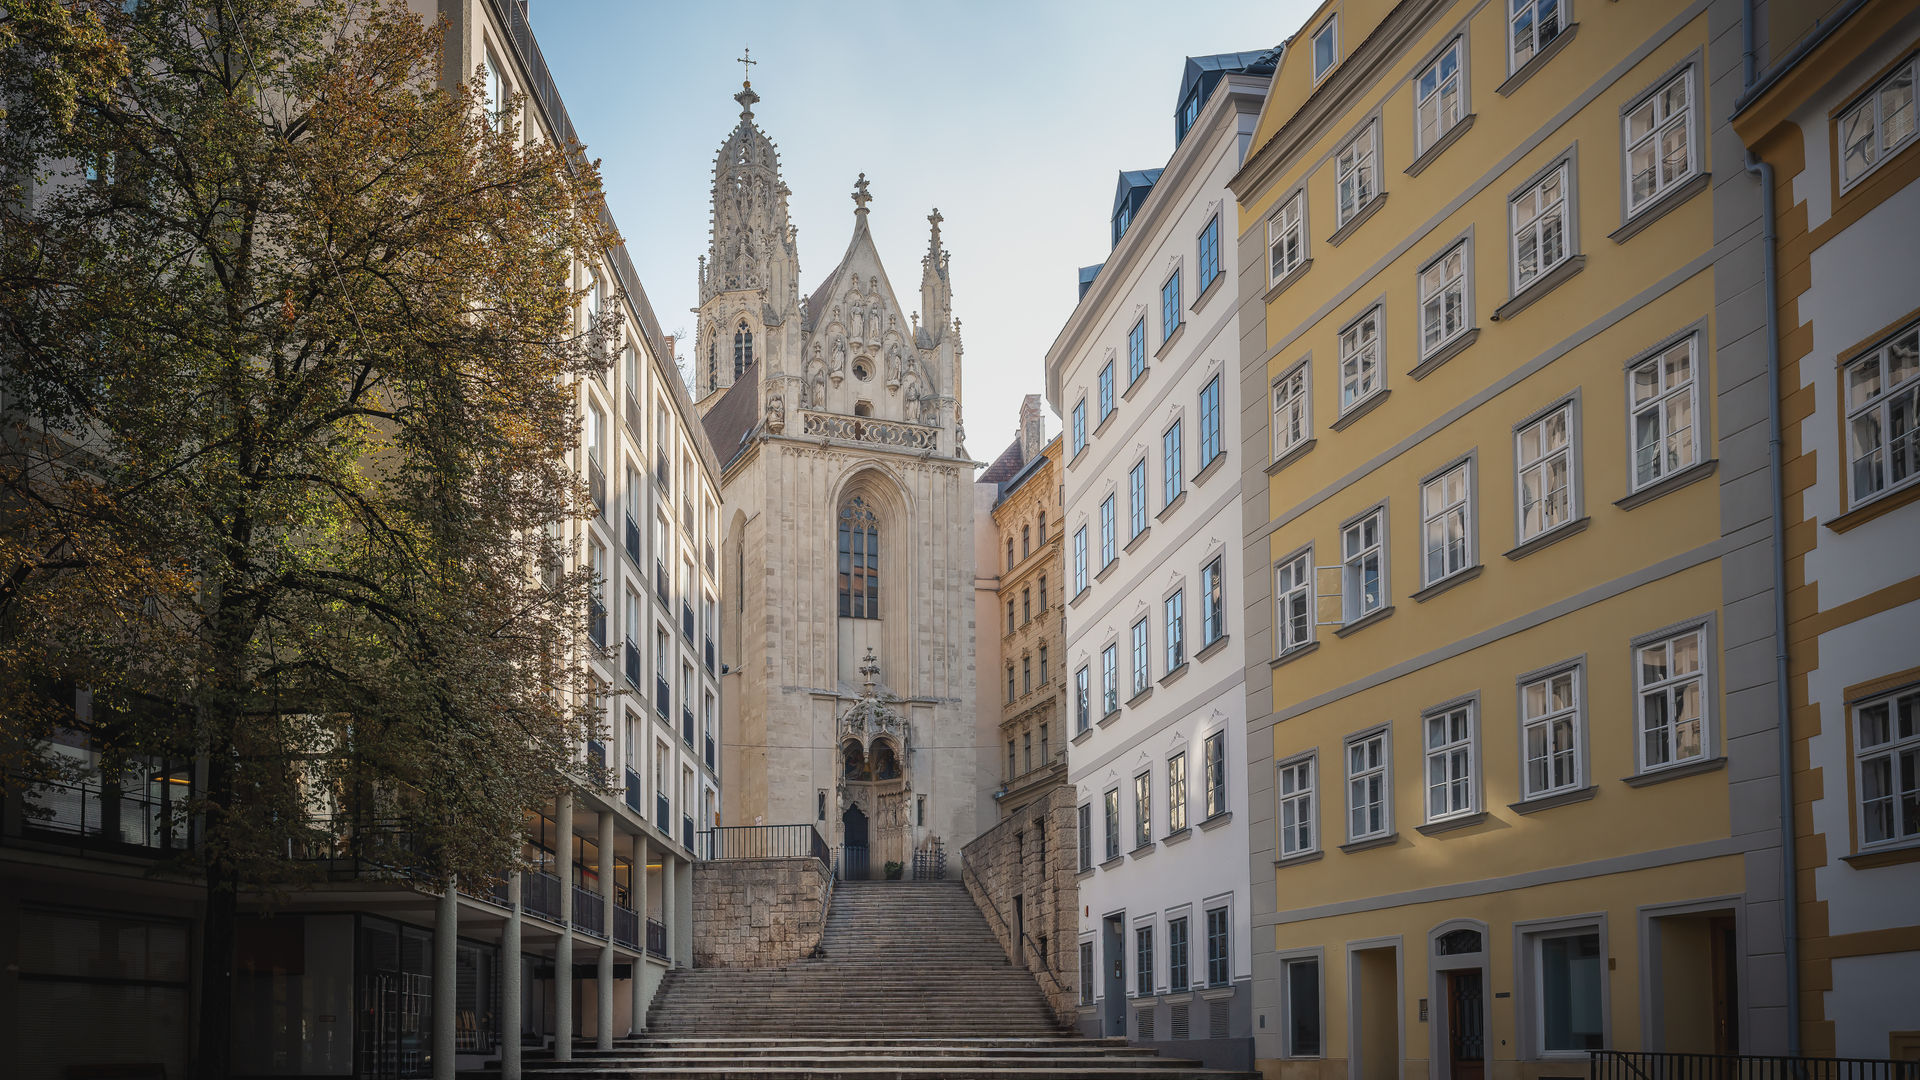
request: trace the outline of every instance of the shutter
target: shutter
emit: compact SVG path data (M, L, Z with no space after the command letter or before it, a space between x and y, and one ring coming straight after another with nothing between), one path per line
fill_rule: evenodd
M1185 1040L1189 1038L1189 1004L1185 1002L1170 1005L1170 1038L1176 1040Z
M1136 1011L1137 1021L1137 1041L1150 1042L1154 1040L1155 1034L1154 1026L1155 1020L1155 1009L1150 1006Z
M1210 1010L1209 1037L1215 1039L1224 1039L1228 1037L1230 1022L1230 1010L1231 1002L1227 1000L1216 1000L1209 1003Z

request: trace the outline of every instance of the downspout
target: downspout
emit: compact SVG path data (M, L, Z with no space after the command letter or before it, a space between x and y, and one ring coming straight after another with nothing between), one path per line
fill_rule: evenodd
M1782 925L1786 991L1787 1055L1799 1057L1801 1050L1798 902L1788 645L1787 638L1782 429L1780 397L1780 363L1778 325L1778 293L1773 166L1747 150L1745 167L1760 183L1762 221L1764 332L1766 337L1769 429L1768 462L1770 474L1774 629L1780 816L1780 856L1782 863ZM1751 91L1758 78L1754 0L1743 0L1744 89Z

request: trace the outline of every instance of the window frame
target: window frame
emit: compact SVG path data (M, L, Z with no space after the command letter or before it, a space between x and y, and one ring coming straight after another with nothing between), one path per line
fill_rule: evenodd
M1229 902L1203 907L1203 924L1205 940L1206 987L1211 988L1229 987L1232 982L1232 909ZM1219 946L1216 952L1216 940Z
M1184 317L1182 307L1181 267L1176 266L1164 280L1160 288L1160 299L1163 346L1175 335L1184 324Z
M1184 490L1184 441L1183 418L1177 417L1163 429L1161 437L1162 447L1163 487L1163 510L1177 500Z
M1281 1058L1291 1060L1317 1060L1326 1058L1327 1044L1324 948L1316 948L1283 952L1278 955L1280 967L1279 973ZM1314 1016L1315 1035L1318 1045L1306 1051L1295 1044L1295 991L1294 968L1311 964L1315 983Z
M1880 487L1864 496L1860 494L1859 459L1855 458L1853 432L1856 422L1870 413L1876 418L1880 438L1875 452L1882 460L1881 469L1890 476L1893 457L1886 433L1891 429L1890 404L1901 397L1907 397L1913 406L1920 406L1920 366L1903 380L1889 388L1890 354L1896 345L1911 340L1920 356L1920 320L1904 326L1846 360L1838 367L1840 400L1843 409L1841 447L1845 457L1842 470L1849 511L1889 497L1920 482L1920 468L1913 469L1900 481L1884 480ZM1853 405L1849 388L1851 372L1871 361L1877 369L1875 379L1881 388L1860 405ZM1911 455L1920 456L1920 432L1909 430L1907 437Z
M1715 703L1717 691L1717 638L1715 620L1709 615L1666 626L1631 639L1628 656L1634 706L1632 734L1634 750L1635 778L1649 778L1673 770L1711 763L1719 760ZM1700 683L1700 748L1698 753L1687 757L1669 755L1668 760L1650 765L1646 759L1646 734L1645 695L1650 687L1642 681L1640 651L1656 644L1668 643L1670 659L1672 642L1689 635L1697 635L1699 642L1699 670L1691 675ZM1683 678L1669 674L1653 688L1665 691L1679 684ZM1678 727L1670 721L1666 726L1671 739Z
M1191 972L1191 952L1190 911L1168 916L1168 928L1167 943L1169 958L1168 972L1169 978L1169 993L1180 993L1192 989Z
M1095 942L1089 939L1079 941L1079 968L1081 976L1080 1001L1081 1006L1093 1006L1095 999L1094 992L1095 974L1097 966L1094 959Z
M1086 418L1085 414L1086 398L1083 392L1070 411L1070 433L1073 454L1076 458L1086 448L1087 440Z
M1117 557L1117 493L1109 492L1100 505L1100 531L1102 570L1113 564Z
M1119 712L1117 642L1110 642L1103 647L1101 655L1102 671L1102 690L1103 718L1114 715Z
M1136 773L1133 778L1134 814L1133 846L1136 851L1152 844L1151 828L1152 814L1152 790L1151 769Z
M1312 83L1317 84L1340 63L1339 46L1338 17L1336 13L1329 16L1309 37L1309 58L1312 71ZM1318 54L1320 39L1324 36L1329 36L1327 59L1323 67Z
M1181 749L1170 754L1166 760L1169 797L1167 801L1167 836L1183 832L1188 828L1187 797L1187 750Z
M1554 158L1508 194L1506 204L1510 297L1518 297L1578 256L1581 251L1579 241L1577 143ZM1555 178L1559 178L1561 191L1558 203L1560 216L1561 248L1560 255L1549 264L1538 261L1539 235L1536 231L1536 266L1531 276L1523 282L1521 276L1520 242L1523 232L1516 213L1522 201ZM1548 210L1543 208L1526 223L1530 229L1547 216Z
M1087 538L1086 534L1087 528L1084 524L1076 529L1073 541L1074 580L1076 596L1090 588Z
M1432 53L1422 65L1415 70L1410 80L1413 115L1413 150L1416 157L1444 141L1449 133L1472 113L1468 93L1470 76L1466 33L1457 33ZM1438 106L1448 80L1438 76L1437 71L1448 56L1454 57L1455 67L1452 80L1455 84L1456 115L1450 123L1438 125L1431 139L1422 139L1422 106L1428 98L1436 99L1436 117L1440 116ZM1429 72L1436 72L1434 91L1424 96L1420 85Z
M1203 627L1202 632L1202 650L1208 648L1227 637L1225 622L1227 610L1224 595L1224 553L1202 564L1201 570Z
M1597 938L1597 962L1594 969L1599 981L1598 1005L1600 1013L1600 1045L1610 1045L1611 1028L1610 975L1607 961L1610 955L1607 917L1603 912L1550 919L1518 921L1514 924L1518 985L1526 989L1517 995L1519 1012L1516 1025L1521 1059L1537 1061L1581 1061L1587 1059L1588 1050L1548 1049L1545 1044L1545 1003L1543 966L1540 961L1540 946L1547 941L1591 934Z
M1390 725L1379 725L1350 735L1343 740L1342 757L1345 803L1346 835L1348 844L1387 838L1394 835L1392 745ZM1361 832L1354 829L1356 809L1361 809L1355 800L1356 784L1370 781L1377 781L1381 825L1377 828ZM1379 750L1379 763L1355 770L1353 753L1356 748L1376 743Z
M1318 600L1313 558L1313 545L1309 544L1276 561L1273 568L1274 577L1276 658L1313 644L1317 640ZM1303 637L1295 638L1293 613L1287 609L1295 598L1304 600L1305 633ZM1291 572L1294 584L1283 588L1281 582L1282 572Z
M1420 533L1420 561L1423 587L1428 588L1467 573L1479 566L1477 448L1421 478L1419 491ZM1435 520L1457 512L1462 519L1461 566L1448 570L1443 559L1442 574L1432 576L1432 557L1430 528ZM1436 483L1444 481L1456 471L1462 474L1464 495L1458 503L1446 503L1437 515L1428 503L1429 489ZM1444 547L1452 548L1452 540L1447 540Z
M1702 403L1712 404L1707 392L1707 364L1703 363L1705 329L1703 321L1664 339L1657 345L1636 355L1627 362L1624 370L1626 417L1627 485L1629 496L1653 489L1674 477L1704 464L1708 457L1710 418ZM1641 448L1636 422L1643 412L1655 412L1661 423L1658 445L1663 447L1674 434L1666 428L1665 403L1679 396L1680 391L1661 388L1645 404L1634 401L1636 373L1650 366L1664 367L1665 358L1682 346L1686 346L1689 375L1684 393L1689 403L1690 461L1676 465L1664 465L1664 453L1656 459L1662 462L1660 473L1643 480L1640 475Z
M1318 809L1317 749L1288 757L1276 763L1274 787L1275 797L1276 852L1280 861L1301 859L1321 851ZM1289 810L1295 815L1291 824L1286 820ZM1303 831L1305 835L1304 843L1299 837ZM1286 785L1294 784L1290 791Z
M1338 334L1339 417L1353 414L1387 389L1385 361L1386 356L1384 302L1377 299L1353 319L1342 326ZM1374 387L1349 399L1347 393L1349 361L1359 357L1369 348L1373 354ZM1370 343L1364 343L1359 335L1363 325L1371 321L1373 335ZM1355 345L1349 349L1349 336L1354 335Z
M1390 562L1388 503L1382 501L1343 522L1340 528L1340 548L1342 625L1350 625L1391 607ZM1352 578L1355 560L1363 560L1369 548L1363 547L1358 555L1348 555L1347 536L1349 532L1362 528L1368 519L1378 516L1376 528L1377 541L1372 548L1378 561L1379 599L1372 607L1362 608L1353 590L1355 582Z
M1168 675L1186 664L1184 645L1184 587L1176 589L1162 599L1163 629L1163 646L1165 670Z
M1134 926L1134 937L1135 995L1142 998L1152 996L1154 989L1154 926L1150 918Z
M1301 186L1280 201L1266 219L1266 239L1268 282L1269 289L1297 271L1309 260L1306 209L1306 190ZM1281 258L1285 268L1276 268L1274 261L1276 248L1285 254L1290 233L1292 236L1291 258ZM1290 212L1293 220L1291 226L1285 224Z
M1311 360L1310 354L1272 380L1270 386L1270 424L1271 460L1278 461L1313 439ZM1280 433L1294 429L1291 416L1283 419L1281 394L1283 387L1291 387L1297 383L1297 392L1290 392L1286 402L1291 413L1297 406L1299 435L1282 443Z
M1509 76L1517 72L1543 53L1555 41L1566 35L1574 25L1570 19L1571 0L1519 0L1534 14L1530 29L1534 39L1529 55L1516 63L1514 26L1518 15L1509 8L1505 13L1503 36L1505 40ZM1554 7L1557 27L1555 34L1545 42L1541 42L1538 31L1539 19L1538 10L1543 5Z
M1581 389L1577 388L1525 417L1513 427L1514 536L1516 545L1525 544L1571 526L1581 519L1584 506L1581 412ZM1564 520L1529 533L1526 528L1525 476L1528 471L1542 467L1554 454L1544 453L1530 463L1523 460L1523 440L1530 429L1543 425L1562 409L1568 411L1567 442L1562 451L1567 457L1567 508Z
M1473 239L1471 230L1446 245L1439 253L1420 266L1416 273L1415 292L1418 305L1416 312L1419 357L1423 361L1433 358L1475 329ZM1441 266L1458 251L1461 264L1459 280L1461 322L1457 329L1428 343L1428 306L1427 279L1429 271ZM1444 295L1453 279L1449 278L1443 281L1440 294ZM1441 325L1444 330L1445 305L1443 300L1441 308Z
M1137 698L1152 688L1150 615L1143 615L1131 624L1129 631L1131 665L1130 700Z
M1920 828L1903 832L1900 813L1903 794L1899 787L1899 759L1906 753L1920 754L1920 684L1907 683L1859 699L1848 704L1848 743L1851 759L1851 812L1859 824L1854 851L1861 853L1911 847L1920 842ZM1888 783L1884 798L1888 805L1889 835L1880 839L1868 840L1869 817L1867 771L1869 764L1887 761ZM1866 745L1862 713L1882 705L1886 710L1887 739ZM1913 734L1902 736L1899 729L1899 707L1902 701L1910 701L1915 719Z
M1203 821L1212 820L1224 814L1229 813L1225 735L1225 730L1217 730L1203 737L1203 771L1205 775L1203 807L1208 811Z
M1620 111L1622 224L1628 222L1651 210L1703 172L1704 147L1700 75L1703 67L1697 52L1660 76L1622 105ZM1668 86L1684 80L1687 98L1679 120L1685 130L1687 147L1687 170L1679 179L1665 182L1659 180L1661 170L1656 156L1655 186L1644 199L1634 200L1632 156L1636 145L1651 143L1656 152L1661 142L1661 133L1675 120L1672 112L1651 126L1648 133L1640 140L1633 140L1630 126L1633 114L1650 102L1662 104Z
M1336 228L1343 226L1359 217L1367 207L1383 194L1380 160L1381 154L1378 119L1373 118L1366 121L1356 133L1337 148L1333 156L1335 194ZM1356 198L1350 207L1346 201L1346 182L1349 176L1355 177ZM1353 151L1351 168L1345 161ZM1371 184L1363 193L1360 189L1363 184Z
M1834 111L1831 129L1835 175L1838 181L1838 194L1845 195L1893 158L1908 149L1920 135L1920 123L1916 123L1899 142L1889 147L1883 145L1881 90L1905 72L1911 78L1915 96L1916 119L1920 121L1920 54L1909 54L1905 59L1848 99L1841 109ZM1859 174L1849 177L1846 170L1846 146L1843 141L1847 119L1870 105L1874 114L1870 136L1875 156Z
M1421 736L1422 758L1421 782L1423 821L1429 826L1471 818L1483 810L1484 758L1479 695L1474 693L1429 707L1421 712ZM1451 757L1463 749L1466 755L1466 805L1455 807L1449 797L1449 807L1439 814L1434 813L1433 796L1433 761L1438 754L1449 761L1445 786L1451 788L1463 780L1451 772ZM1450 737L1437 746L1431 742L1430 723L1437 719L1447 719L1463 711L1465 715L1466 734L1461 738Z
M1586 659L1584 655L1525 672L1516 677L1516 721L1519 740L1517 749L1519 802L1524 803L1573 794L1592 786L1588 738L1586 674ZM1546 724L1549 749L1553 723L1564 716L1570 726L1573 781L1568 784L1534 789L1531 782L1531 756L1529 728ZM1534 716L1529 714L1528 689L1544 682L1550 695L1552 681L1562 676L1569 677L1571 686L1572 706L1566 709L1554 709L1548 696L1546 711ZM1547 757L1550 778L1552 753L1550 748Z
M1197 296L1206 294L1211 285L1223 273L1219 252L1220 228L1220 214L1216 212L1198 234L1196 241Z
M1110 358L1100 368L1097 375L1097 392L1099 412L1099 420L1096 427L1103 425L1116 409L1115 384L1115 361Z
M1092 726L1090 664L1082 664L1075 672L1076 705L1078 709L1076 720L1076 734L1090 731Z
M1146 484L1146 460L1143 455L1131 468L1128 475L1129 507L1129 541L1137 537L1147 529Z
M1128 332L1129 388L1146 373L1148 366L1145 331L1145 319L1143 314Z
M1120 817L1119 786L1107 788L1103 795L1103 834L1105 858L1102 862L1110 862L1121 857L1120 840Z
M1198 463L1203 471L1224 453L1223 418L1220 406L1222 374L1217 372L1202 387L1197 396L1197 409L1200 426L1199 459Z

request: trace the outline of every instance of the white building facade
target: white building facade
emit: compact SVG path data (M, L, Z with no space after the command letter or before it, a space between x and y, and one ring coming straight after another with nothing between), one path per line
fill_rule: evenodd
M1189 59L1176 119L1177 147L1164 169L1122 173L1112 221L1115 246L1047 355L1047 396L1064 420L1065 665L1070 738L1068 773L1078 799L1080 1028L1088 1034L1120 1035L1219 1066L1250 1068L1251 1040L1243 670L1238 651L1240 608L1226 593L1240 573L1239 435L1238 342L1233 293L1233 203L1226 186L1246 151L1277 51Z

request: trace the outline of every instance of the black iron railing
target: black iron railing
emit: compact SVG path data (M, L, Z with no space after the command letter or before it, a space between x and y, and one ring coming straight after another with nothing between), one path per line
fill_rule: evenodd
M869 848L861 845L843 845L837 850L833 871L834 877L838 880L866 880L869 876Z
M642 802L641 781L640 777L631 767L624 770L625 789L624 798L629 809L644 818L645 810Z
M22 832L37 839L118 848L131 854L185 850L192 834L185 807L193 792L189 766L156 761L136 764L117 781L95 775L71 782L19 782L23 793Z
M636 912L628 908L616 904L614 908L613 931L613 939L616 943L630 947L638 947L639 918Z
M811 857L819 859L824 865L830 863L829 848L816 827L811 823L794 825L717 827L700 832L697 857L707 860L761 858L788 858Z
M561 910L561 883L554 875L536 871L522 875L522 906L528 912L555 921L559 921Z
M708 635L704 640L704 655L705 665L710 674L714 673L716 657L713 639Z
M690 643L694 636L694 618L692 606L683 600L682 609L682 625L683 633Z
M626 427L638 443L641 438L641 424L639 403L629 387L629 391L625 397L624 418Z
M292 861L321 863L329 880L349 880L410 877L425 866L427 861L420 838L399 822L383 820L356 820L348 818L320 818L309 821L307 835L289 842L287 855Z
M690 748L694 743L694 717L691 708L683 704L682 713L682 730L683 740Z
M604 520L606 516L607 500L607 488L605 476L598 462L589 458L588 466L590 493L598 515Z
M694 848L694 823L691 816L682 816L681 842L683 847L690 851Z
M624 641L624 667L625 677L630 686L637 690L641 684L642 679L640 653L635 642L629 638Z
M665 718L670 714L670 687L664 676L656 674L656 697L655 701L656 709L660 717Z
M669 801L664 794L656 794L656 827L663 833L671 836L670 811Z
M640 531L637 523L632 515L628 514L625 518L624 540L626 552L636 565L640 565Z
M716 747L714 738L709 734L704 738L705 762L710 771L716 769Z
M666 954L666 928L660 921L649 918L645 922L646 938L645 950L650 954L664 958Z
M572 888L572 924L575 929L602 938L606 937L606 923L605 904L601 895L575 884Z
M663 561L656 557L655 589L658 599L663 605L669 603L670 587L666 569Z
M607 611L599 597L594 597L590 602L588 633L590 640L596 648L605 648L607 639Z
M1653 1052L1617 1050L1589 1050L1589 1080L1920 1080L1920 1062L1899 1060Z
M604 743L594 739L589 739L587 743L587 763L598 771L596 775L604 775L607 765L607 752Z

